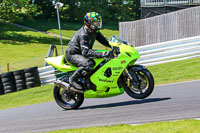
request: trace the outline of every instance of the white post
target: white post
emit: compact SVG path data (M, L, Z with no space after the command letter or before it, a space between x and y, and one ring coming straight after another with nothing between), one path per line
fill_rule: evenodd
M61 29L60 22L59 9L61 7L65 4L58 2L57 2L55 7L57 10L57 16L59 29L60 37L61 46L62 50L62 54L64 55L63 48L62 40Z

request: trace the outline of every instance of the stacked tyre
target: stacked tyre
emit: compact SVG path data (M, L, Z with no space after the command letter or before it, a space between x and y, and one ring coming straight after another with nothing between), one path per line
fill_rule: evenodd
M4 90L3 85L1 78L1 74L0 76L0 95L3 95L4 94Z
M30 67L32 68L28 68L24 69L26 84L27 88L29 88L36 87L41 85L39 74L38 69L37 67Z
M1 78L4 90L5 95L6 94L11 92L15 92L16 90L16 86L15 79L13 73L14 72L9 72L1 74Z
M27 89L25 76L24 69L22 70L18 70L13 72L14 74L15 81L16 83L16 90L18 91L22 90Z

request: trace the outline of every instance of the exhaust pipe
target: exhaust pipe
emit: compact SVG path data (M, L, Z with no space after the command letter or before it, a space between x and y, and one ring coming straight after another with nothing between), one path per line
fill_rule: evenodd
M57 80L53 83L59 87L63 88L63 89L72 91L73 92L82 93L83 95L84 91L76 89L69 84L63 81L58 79L59 80Z
M61 80L57 79L58 80L54 81L54 84L58 86L59 87L61 87L68 90L70 88L70 84L67 83Z

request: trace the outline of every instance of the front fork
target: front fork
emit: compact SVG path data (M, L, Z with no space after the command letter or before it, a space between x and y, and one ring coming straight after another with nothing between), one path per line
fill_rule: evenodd
M125 72L127 76L127 86L130 87L131 83L130 81L132 81L133 85L139 85L140 84L136 74L133 72L132 75L132 77L128 70L126 67Z

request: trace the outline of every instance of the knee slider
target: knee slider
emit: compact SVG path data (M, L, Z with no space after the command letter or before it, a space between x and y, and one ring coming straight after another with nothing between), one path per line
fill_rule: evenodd
M81 73L84 77L89 73L85 70L82 70Z
M85 68L86 71L90 71L93 70L94 63L91 61L90 60Z

